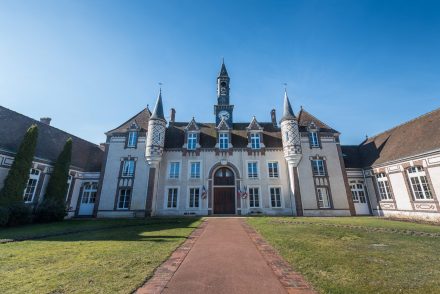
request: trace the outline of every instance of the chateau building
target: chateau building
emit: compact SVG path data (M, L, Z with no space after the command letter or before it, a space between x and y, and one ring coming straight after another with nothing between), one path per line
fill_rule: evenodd
M40 131L34 163L24 195L25 202L34 205L41 201L55 159L69 135L73 138L73 157L69 181L69 191L66 197L69 208L69 217L134 217L180 215L282 215L327 216L378 215L440 219L440 208L437 196L440 192L440 109L427 114L366 140L357 146L340 146L340 133L302 108L296 115L286 92L284 94L284 105L279 122L274 108L268 113L269 121L250 115L248 122L234 122L233 98L230 94L230 78L223 62L217 81L217 99L212 120L208 122L199 122L196 118L183 122L175 121L176 111L172 108L169 121L165 119L162 101L165 97L159 93L153 112L146 108L106 134L106 142L100 146L95 145L50 126L47 119L39 122L0 106L0 186L7 173L25 130L32 124L37 124Z

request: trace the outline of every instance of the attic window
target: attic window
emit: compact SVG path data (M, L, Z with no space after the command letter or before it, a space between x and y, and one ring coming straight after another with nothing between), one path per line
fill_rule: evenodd
M251 134L250 138L251 140L251 148L254 149L260 149L260 135L258 134Z
M197 134L195 133L188 133L187 149L190 150L194 150L196 149L197 139Z
M127 147L136 147L137 141L137 132L135 131L130 131L128 136Z
M310 131L309 134L310 146L315 148L318 147L319 149L320 145L319 142L318 133L315 131Z

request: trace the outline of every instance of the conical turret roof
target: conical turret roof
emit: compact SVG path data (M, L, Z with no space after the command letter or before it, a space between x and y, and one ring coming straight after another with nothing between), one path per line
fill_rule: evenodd
M228 73L226 69L225 62L224 64L224 59L223 59L220 72L219 75L219 77L228 77Z
M287 92L285 89L284 100L283 115L281 121L288 120L296 119L296 118L293 112L292 107L289 100L287 93Z
M156 102L156 104L150 119L158 119L165 120L164 114L162 101L161 90L160 91L160 92Z

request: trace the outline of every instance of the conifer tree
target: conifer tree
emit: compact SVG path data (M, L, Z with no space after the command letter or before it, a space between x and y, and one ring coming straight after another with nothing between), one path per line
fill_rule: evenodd
M29 178L29 174L34 156L38 137L38 129L36 125L32 125L26 132L17 152L12 165L4 182L3 188L0 191L0 225L15 225L29 222L31 219L31 210L23 203L23 195Z
M38 129L36 125L32 125L27 131L20 145L8 174L4 182L3 188L0 191L0 205L6 206L12 203L23 202L23 196L29 177L30 168L31 169L37 142L38 134Z
M66 142L63 149L59 155L55 164L53 172L49 180L44 198L42 202L37 209L37 220L43 222L63 220L66 214L66 207L65 198L68 188L68 183L69 169L71 161L72 145L72 140L70 137Z

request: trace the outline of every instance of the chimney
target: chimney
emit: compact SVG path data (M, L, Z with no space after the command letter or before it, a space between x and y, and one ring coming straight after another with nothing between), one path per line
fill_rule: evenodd
M276 112L275 108L274 110L273 108L270 113L271 115L271 121L274 127L277 127Z
M49 117L42 117L41 119L40 117L40 122L45 124L50 125L51 121L51 118Z
M176 110L173 108L171 108L170 113L170 122L171 126L173 123L174 125L175 119Z

